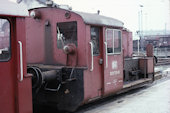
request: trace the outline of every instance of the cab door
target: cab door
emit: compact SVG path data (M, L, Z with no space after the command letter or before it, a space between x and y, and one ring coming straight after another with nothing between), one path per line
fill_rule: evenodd
M103 30L104 34L104 44L103 48L104 52L104 68L103 66L104 74L103 95L105 95L109 94L114 93L119 90L123 87L123 64L122 47L122 37L121 30L117 29L106 28Z
M25 50L25 41L24 43L25 37L25 23L24 18L18 19L14 17L1 17L0 15L0 112L3 113L32 113L32 105L31 80L26 74L26 69L25 56L23 50ZM28 77L30 79L25 79L24 77Z
M90 68L91 80L92 85L91 86L91 90L92 94L91 98L98 98L102 96L102 86L103 82L102 81L103 75L102 68L103 64L103 60L102 56L103 58L102 49L103 48L102 41L102 28L100 27L94 26L90 26L90 43L89 41L90 47L90 53L91 51L90 56L91 61L90 65L91 64Z
M1 113L15 113L16 111L15 101L16 95L16 79L17 75L16 60L16 54L12 54L12 51L16 52L16 47L14 48L11 46L16 46L15 42L14 44L13 33L11 32L13 32L11 28L13 27L11 23L10 24L11 19L7 18L0 18L0 105Z

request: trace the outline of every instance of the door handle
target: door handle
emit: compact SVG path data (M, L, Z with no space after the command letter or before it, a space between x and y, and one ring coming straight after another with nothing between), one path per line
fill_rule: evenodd
M93 64L94 66L93 61L93 43L91 42L89 42L91 49L91 67L90 71L93 71Z
M23 80L23 75L24 77L23 72L23 56L22 47L22 43L23 42L19 41L18 40L19 46L20 50L19 48L20 58L20 82L24 81Z
M105 68L109 67L108 66L108 61L107 48L107 42L104 42L105 46L105 63L106 61Z

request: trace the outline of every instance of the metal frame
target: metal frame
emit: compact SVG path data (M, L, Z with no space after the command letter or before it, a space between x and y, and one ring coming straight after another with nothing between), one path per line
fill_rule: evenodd
M8 27L10 27L9 40L9 46L10 44L9 51L9 57L6 59L0 59L0 62L6 62L10 61L12 53L11 49L12 51L11 46L11 31L12 27L11 29L11 23L10 19L6 17L7 18L3 17L0 16L0 19L6 19L8 21L10 26Z
M114 53L114 50L113 50L113 53L107 53L107 55L118 55L122 54L122 31L118 29L116 29L106 28L105 33L106 34L107 30L120 31L121 33L121 51L118 53ZM104 36L106 36L105 39L106 44L107 42L107 35ZM113 39L113 49L114 49L114 38ZM113 35L114 36L114 32Z

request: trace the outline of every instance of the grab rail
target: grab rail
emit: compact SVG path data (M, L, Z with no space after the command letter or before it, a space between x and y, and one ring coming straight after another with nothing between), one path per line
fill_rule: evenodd
M105 60L106 64L105 68L109 67L108 66L108 61L107 48L107 42L104 42L105 46L105 54L106 62Z
M91 42L89 42L91 49L91 67L90 71L93 71L93 43Z
M22 46L22 42L20 41L18 41L20 49L20 74L21 78L20 76L20 82L24 81L23 80L23 59Z

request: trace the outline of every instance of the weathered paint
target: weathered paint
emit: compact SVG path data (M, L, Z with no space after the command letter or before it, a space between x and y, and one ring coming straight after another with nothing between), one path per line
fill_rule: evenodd
M131 32L126 29L122 30L122 40L123 54L124 57L132 57L133 51L133 43L132 39L133 41L132 36L132 32Z
M26 78L24 77L23 81L20 81L21 77L20 66L20 61L19 46L18 41L21 41L23 45L23 72L24 76L27 76L26 67L26 53L25 48L26 50L25 43L25 19L23 18L17 18L10 16L11 17L5 16L0 16L0 18L5 18L9 20L11 25L11 38L10 42L11 46L11 58L8 60L4 62L0 62L0 73L1 77L0 82L0 91L1 89L0 96L0 105L1 113L32 113L32 90L31 79L30 77Z
M92 21L92 23L90 23L91 20L89 15L85 13L86 18L82 17L82 15L78 13L72 11L56 8L48 8L40 8L29 10L32 11L38 11L41 15L39 19L31 18L27 18L27 28L26 26L27 34L27 64L34 66L40 65L49 67L53 66L57 69L59 66L61 71L64 68L78 69L79 68L84 69L82 73L83 73L83 78L81 78L83 85L78 85L83 87L83 100L81 100L81 104L110 95L116 93L122 89L123 89L123 76L124 55L129 57L131 57L132 53L132 41L130 45L127 43L132 40L132 33L122 29L123 25L120 21L116 21L119 25L115 24L115 26L111 24L110 26L106 24L97 24ZM70 42L70 45L73 44L75 48L73 49L75 50L74 54L67 54L66 49L64 52L62 48L57 48L57 23L62 22L70 22L72 21L76 22L77 26L77 46ZM106 55L105 40L106 42L106 29L114 29L115 31L119 31L123 33L123 38L125 37L126 41L120 44L125 47L127 52L123 55L123 51L121 49L120 53L110 54ZM91 42L91 26L100 28L100 36L99 40L100 50L100 55L92 55L91 50L91 45L88 43ZM72 86L63 85L66 90L63 92L58 91L57 94L52 95L56 98L56 100L51 98L50 102L51 101L55 101L57 104L57 99L61 96L63 100L67 98L70 99L71 96L75 96L74 92L71 94L70 91L79 88L77 87L73 88ZM65 109L71 110L74 106L70 107L70 106L65 105ZM106 66L106 58L108 58L108 66ZM65 92L65 93L70 95L59 95ZM86 22L87 17L89 17L89 22ZM68 100L60 103L61 106L64 102L68 102ZM74 83L74 81L69 81L70 84ZM75 86L79 84L80 81L76 81L77 83ZM63 77L64 77L64 74L59 74ZM116 47L119 45L115 42ZM67 89L68 86L71 90ZM65 73L70 73L66 71ZM44 95L49 95L48 93ZM103 19L103 17L99 19Z
M49 62L47 62L48 58L45 63L45 59L47 55L48 54L50 54L52 55L50 60L52 60L51 63L51 64L55 64L66 65L68 61L67 62L68 57L70 58L68 59L73 59L75 57L79 57L77 61L71 61L74 62L78 62L73 64L80 66L85 66L86 64L85 45L86 44L81 42L85 42L85 25L81 18L81 17L74 13L71 13L71 17L68 19L66 19L65 14L68 11L64 10L55 8L42 8L40 9L34 9L40 12L42 17L41 18L40 20L33 19L31 18L27 18L27 28L26 26L27 32L27 63L38 63L49 64ZM79 29L77 32L77 37L78 45L76 56L68 56L64 53L63 49L58 49L57 46L57 23L60 22L69 22L71 21L77 21L77 29ZM44 35L45 33L43 32L46 32L44 28L46 21L49 21L51 29L51 35L45 36ZM46 51L51 48L47 48L45 49L46 46L44 45L48 43L50 36L52 39L51 50L47 54L46 52ZM31 26L34 25L34 27ZM69 57L73 57L73 58L71 58Z
M32 78L31 78L32 76L28 73L27 72L26 55L26 35L25 30L26 32L25 25L25 18L16 18L16 34L17 40L16 38L17 42L16 40L17 46L17 52L16 50L17 56L17 60L16 60L18 65L17 66L17 78L18 76L17 83L17 99L18 99L17 101L18 113L30 113L34 112L32 110ZM23 75L24 73L23 81L20 81L21 77L20 72L20 58L18 41L21 41L22 42L23 58ZM14 51L13 55L15 53Z
M123 58L122 53L115 55L110 55L108 56L109 66L106 70L105 68L105 53L104 55L105 50L103 41L105 40L105 27L102 25L96 25L99 27L100 31L100 54L96 56L93 56L94 67L93 71L90 71L91 64L92 62L91 55L91 51L89 43L91 40L90 27L93 26L97 26L93 23L92 25L88 25L91 23L87 23L84 21L87 19L83 18L82 19L82 15L78 13L61 9L55 8L37 8L39 9L34 9L30 10L30 12L34 10L39 11L40 15L41 13L41 18L39 19L28 18L27 21L27 63L30 64L45 64L60 65L69 66L84 67L88 67L88 69L84 71L84 102L86 102L92 99L100 97L110 93L114 93L122 88L123 84L123 62L122 64ZM76 54L72 56L67 55L62 49L58 49L57 46L57 30L56 26L58 22L69 22L71 21L76 21L77 23L77 43ZM50 30L51 35L45 35L44 37L44 32L46 33L47 29L44 30L44 26L47 21L51 24L49 24L51 30L51 32ZM51 48L47 48L46 45L51 37L53 41L49 47ZM122 24L120 21L117 21L121 25L117 26L117 25L113 26L113 28L117 28L122 27ZM66 19L65 15L66 13L70 13L70 17ZM47 53L51 57L50 60L46 58ZM103 60L102 64L99 63L99 60ZM112 85L106 85L109 81ZM100 19L107 20L106 18L102 17ZM71 65L72 61L74 64L75 65ZM85 15L89 18L88 14ZM112 19L114 20L116 25L116 21L116 20ZM74 62L77 62L76 65ZM50 49L50 51L47 50ZM113 66L116 65L116 67ZM70 59L72 60L71 62ZM69 61L69 65L68 64Z
M8 62L0 62L0 91L1 89L0 96L0 108L2 113L7 113L5 112L12 113L16 113L17 111L16 107L17 105L15 103L15 99L17 90L16 89L16 85L14 84L17 84L17 67L16 69L15 64L17 64L17 60L16 59L17 55L15 54L13 54ZM17 51L16 48L17 46L15 42L16 40L16 38L14 34L15 33L14 29L15 25L14 25L15 20L10 19L11 18L5 17L9 19L11 20L9 21L14 23L11 26L12 29L13 27L13 30L11 30L11 44L13 47L11 49L12 52L16 52ZM0 17L2 17L1 15Z

